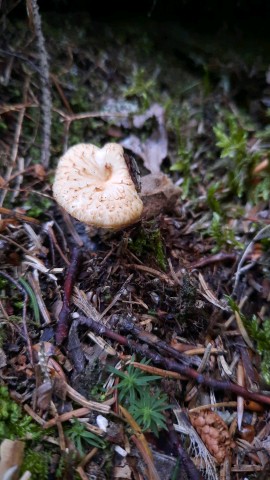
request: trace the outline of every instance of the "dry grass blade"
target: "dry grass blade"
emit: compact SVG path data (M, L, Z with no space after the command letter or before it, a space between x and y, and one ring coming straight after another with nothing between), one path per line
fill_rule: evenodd
M225 311L229 308L226 306L225 306L217 299L205 280L202 274L200 272L199 275L199 280L202 287L204 291L200 293L205 297L203 298L205 298L211 303L222 310L226 310Z
M244 398L238 395L237 398L237 423L239 431L241 431L243 417L244 411ZM243 365L241 360L239 360L237 370L237 381L239 385L243 387L245 383L244 378L244 370Z
M245 342L248 346L250 348L254 351L254 347L251 341L245 328L242 320L240 315L236 310L235 312L235 316L238 328Z
M51 319L48 311L44 302L40 286L38 272L37 270L34 270L32 274L29 272L27 276L27 278L35 294L36 298L41 314L43 317L44 321L47 325L51 323Z

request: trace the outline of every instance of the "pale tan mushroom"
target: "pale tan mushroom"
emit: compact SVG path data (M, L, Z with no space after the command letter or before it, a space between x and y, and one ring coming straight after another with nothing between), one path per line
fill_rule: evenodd
M72 216L88 225L116 230L137 222L141 216L143 208L143 204L137 192L127 167L122 146L115 143L108 143L102 149L90 144L79 144L69 148L59 161L53 186L53 194L58 203Z

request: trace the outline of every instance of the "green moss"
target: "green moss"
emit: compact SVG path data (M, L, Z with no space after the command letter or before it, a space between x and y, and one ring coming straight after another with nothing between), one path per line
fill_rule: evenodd
M136 96L139 100L142 110L148 109L153 101L157 100L156 81L155 77L149 78L144 68L138 68L134 73L131 84L123 93L126 98L132 97Z
M29 447L25 452L23 464L21 468L21 474L28 470L31 474L31 480L47 480L48 477L50 453L44 450L40 451L31 450Z
M35 218L39 218L45 212L50 208L53 202L49 199L45 197L33 195L28 196L28 200L24 203L24 207L27 207L27 215Z
M0 386L0 406L1 404L0 413L0 440L7 439L37 439L41 437L43 432L39 426L33 422L32 418L28 415L24 414L20 406L10 398L8 390L6 386Z
M262 322L254 315L251 320L244 318L243 320L249 334L252 339L256 344L256 351L260 354L261 358L261 373L264 380L270 386L270 319L266 319Z
M142 228L138 232L134 238L130 240L130 249L134 252L136 256L144 258L145 257L149 257L149 253L155 262L162 270L166 270L167 264L164 246L160 230L157 228Z

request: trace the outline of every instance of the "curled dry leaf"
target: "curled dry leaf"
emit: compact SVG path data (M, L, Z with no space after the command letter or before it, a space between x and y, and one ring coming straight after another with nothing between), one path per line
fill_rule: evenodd
M198 412L189 412L190 421L192 425L200 436L209 452L212 454L216 461L220 464L224 461L226 456L229 452L230 448L234 447L230 436L228 428L226 424L218 414L209 410L205 410Z
M130 150L141 158L143 159L145 167L152 173L156 173L160 172L160 168L162 161L166 158L168 149L168 143L167 132L165 127L164 108L157 104L153 104L143 115L135 115L133 118L133 123L136 128L142 128L145 122L151 117L155 117L157 122L157 126L153 131L150 137L143 143L136 135L131 135L121 142L122 146Z

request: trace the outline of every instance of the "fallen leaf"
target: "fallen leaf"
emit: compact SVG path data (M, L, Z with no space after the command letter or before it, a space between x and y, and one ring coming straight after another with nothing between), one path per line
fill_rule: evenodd
M167 157L168 147L168 139L165 125L164 108L157 104L153 104L143 115L135 115L133 118L133 124L135 128L142 128L145 122L151 117L155 117L157 121L157 127L146 141L142 142L137 136L131 135L121 142L122 146L130 150L141 158L143 159L145 167L152 173L159 173L162 162Z

